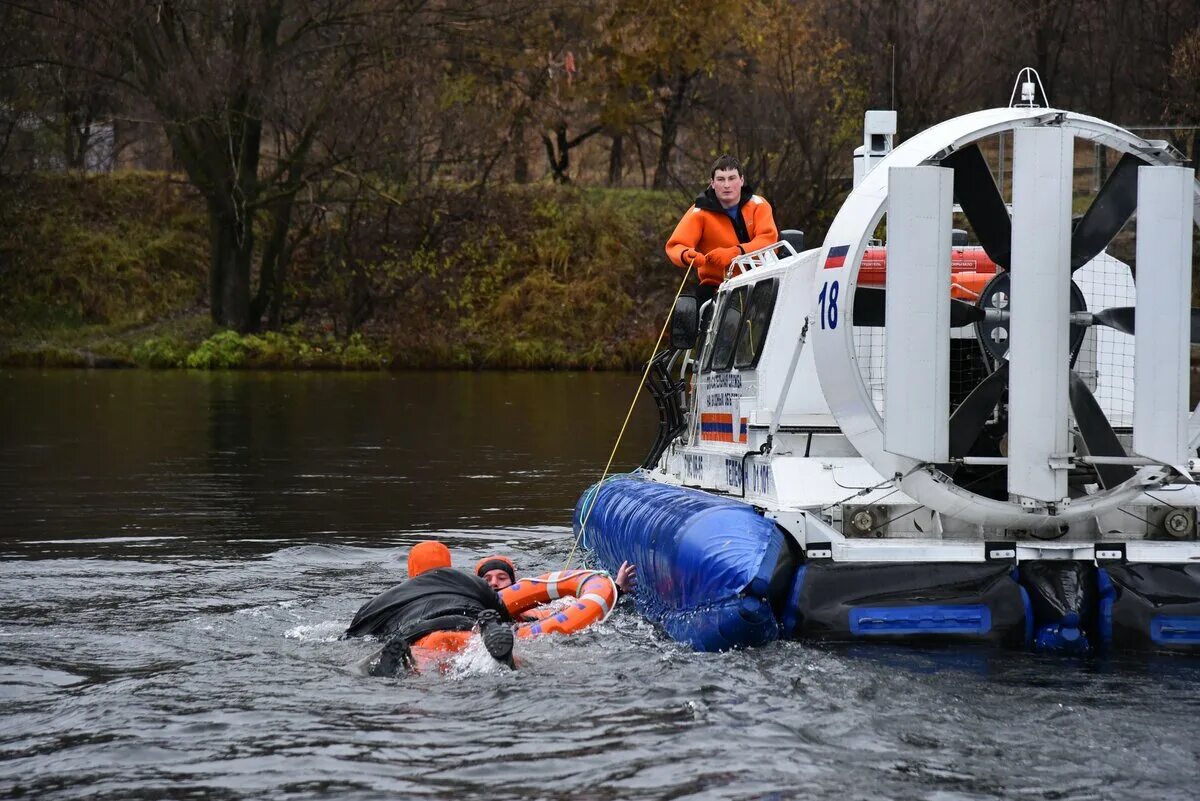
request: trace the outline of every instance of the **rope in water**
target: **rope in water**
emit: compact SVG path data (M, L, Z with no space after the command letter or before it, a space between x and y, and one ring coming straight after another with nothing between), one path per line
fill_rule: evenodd
M584 533L599 491L599 485L607 478L622 438L626 430L642 388L644 386L653 362L654 355L658 352L670 322L672 313L692 270L691 264L689 265L679 286L661 330L647 363L609 457L595 492L591 493L590 503L588 504L581 522L580 528L563 568L569 569Z

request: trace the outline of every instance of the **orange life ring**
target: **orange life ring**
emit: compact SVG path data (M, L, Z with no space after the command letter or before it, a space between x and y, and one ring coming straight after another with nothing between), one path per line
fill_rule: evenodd
M551 572L536 578L524 578L499 592L499 597L513 617L559 598L574 597L574 603L539 620L522 624L517 628L516 636L521 639L551 634L572 634L607 618L615 604L618 592L615 582L607 573L588 570Z

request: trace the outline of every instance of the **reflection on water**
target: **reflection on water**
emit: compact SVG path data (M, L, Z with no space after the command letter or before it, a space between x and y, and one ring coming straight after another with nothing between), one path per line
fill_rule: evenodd
M740 653L694 655L625 610L579 637L520 643L525 669L514 673L465 668L449 676L367 679L353 669L375 646L336 638L360 603L402 577L408 544L433 534L448 542L460 567L500 549L529 574L557 569L570 548L569 511L581 489L598 477L630 400L636 376L563 374L233 375L13 371L0 381L0 797L272 799L479 798L514 799L1192 799L1200 761L1200 666L1186 659L1093 663L1000 652L817 648L792 642ZM619 456L622 470L636 463L652 437L654 417L646 401Z
M0 504L0 540L163 535L199 538L215 546L255 539L376 543L414 532L510 525L564 525L581 487L598 479L636 387L637 376L622 374L517 373L281 374L154 372L11 371L0 378ZM642 398L614 469L628 470L642 460L656 425L651 402Z

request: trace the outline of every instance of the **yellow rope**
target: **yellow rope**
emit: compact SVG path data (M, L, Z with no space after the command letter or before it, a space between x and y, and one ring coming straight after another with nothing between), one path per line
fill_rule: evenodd
M644 385L652 364L654 356L658 351L667 329L676 303L692 270L693 266L689 265L672 302L671 307L651 354L619 433L613 447L597 488L593 493L580 526L579 532L575 539L563 569L569 569L588 521L596 499L599 493L599 485L605 480L613 462L621 440L631 417L641 390Z

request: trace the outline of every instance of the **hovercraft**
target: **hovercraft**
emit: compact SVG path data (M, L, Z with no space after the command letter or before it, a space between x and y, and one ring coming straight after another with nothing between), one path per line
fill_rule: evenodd
M869 112L853 188L820 247L805 250L799 232L734 262L715 299L702 310L686 295L677 301L670 327L671 347L654 356L646 382L659 408L660 433L641 470L591 486L575 506L574 531L602 567L638 564L637 609L677 640L704 651L760 645L779 638L859 642L977 643L1079 654L1110 650L1200 651L1200 550L1196 477L1200 408L1188 408L1190 346L1200 340L1200 310L1190 309L1193 232L1200 219L1200 186L1177 150L1097 118L1047 107L1029 76L1010 105L950 119L891 149L896 112ZM1080 220L1072 221L1076 151L1106 177ZM1003 195L993 175L1011 169L1011 196ZM1131 242L1112 243L1136 211Z

